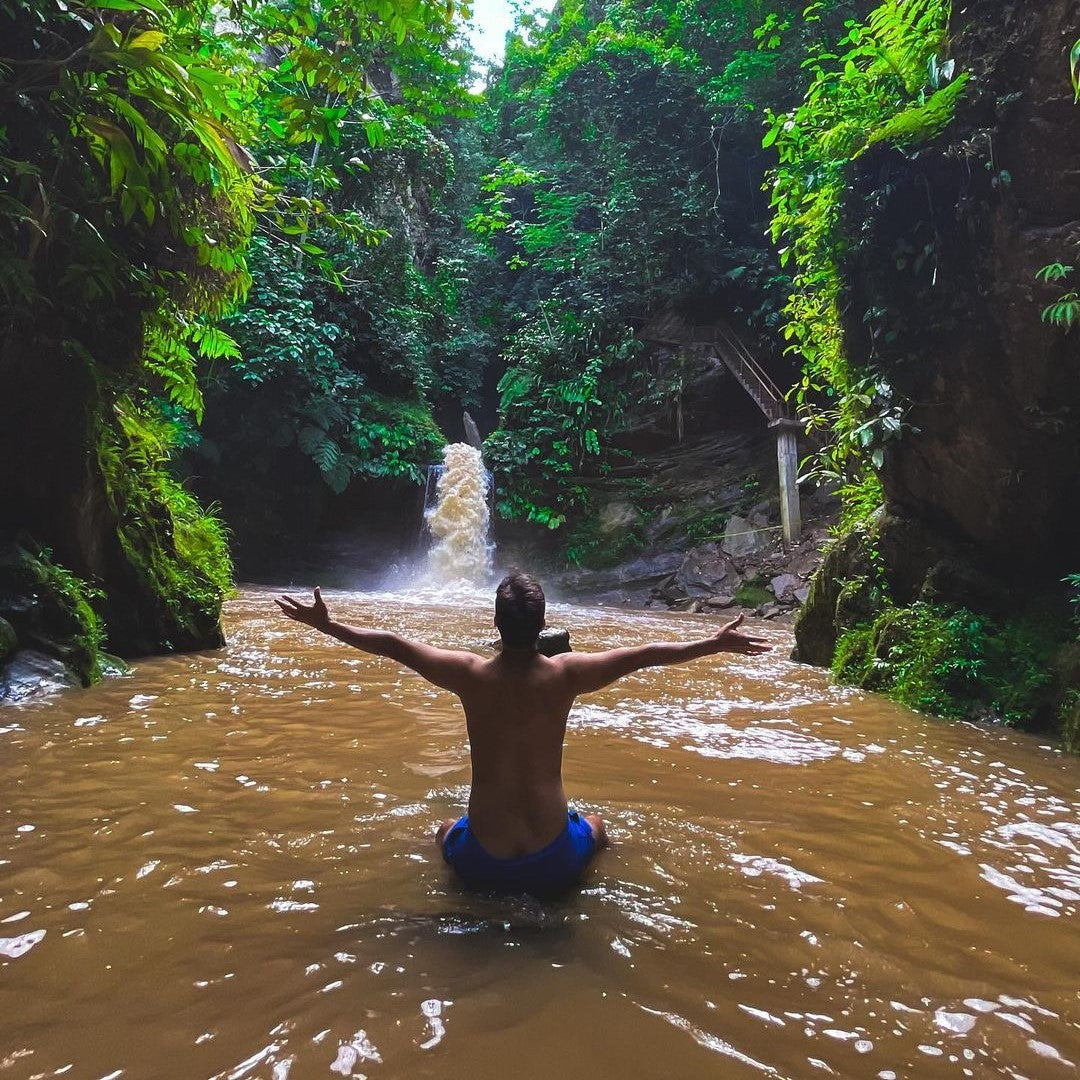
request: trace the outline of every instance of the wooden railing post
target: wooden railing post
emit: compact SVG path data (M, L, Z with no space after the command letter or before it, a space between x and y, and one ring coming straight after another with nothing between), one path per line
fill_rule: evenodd
M803 426L799 421L784 417L771 422L769 427L776 432L780 490L781 521L785 544L790 545L800 542L802 529L800 498L798 488L798 454L797 437Z

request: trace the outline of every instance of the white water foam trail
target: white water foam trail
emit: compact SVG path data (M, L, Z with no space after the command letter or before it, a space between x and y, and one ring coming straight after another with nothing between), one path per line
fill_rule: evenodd
M427 513L426 521L433 540L423 584L447 587L458 585L481 586L489 581L492 570L492 546L489 539L490 513L488 503L489 475L484 466L480 451L465 443L449 444L443 451L444 468L437 482L435 507Z

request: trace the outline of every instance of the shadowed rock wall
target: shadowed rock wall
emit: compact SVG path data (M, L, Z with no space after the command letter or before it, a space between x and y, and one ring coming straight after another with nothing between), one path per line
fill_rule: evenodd
M1042 323L1040 311L1069 287L1036 282L1038 268L1052 262L1076 263L1080 238L1080 107L1074 106L1068 71L1069 50L1080 33L1080 5L1073 0L1045 0L1040 5L978 1L956 6L953 48L960 69L973 73L971 87L943 138L911 159L891 150L865 157L856 170L852 218L863 218L850 264L849 348L854 358L869 357L911 406L909 422L918 430L891 447L882 473L889 513L919 524L932 543L897 555L900 562L889 567L904 591L915 587L937 558L958 548L976 567L1004 581L1049 584L1080 565L1080 336Z

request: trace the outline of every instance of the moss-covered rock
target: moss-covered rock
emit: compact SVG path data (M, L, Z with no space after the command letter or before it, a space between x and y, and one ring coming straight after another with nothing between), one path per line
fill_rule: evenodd
M86 582L51 560L47 552L34 552L20 546L11 546L0 553L0 619L14 635L14 647L34 650L61 661L83 685L89 685L101 677L101 651L104 638L104 626L93 605L100 597Z
M1080 689L1071 692L1062 703L1060 716L1062 721L1061 734L1063 745L1071 753L1080 754Z
M116 517L116 545L109 569L103 611L109 627L109 650L126 657L166 651L217 647L225 643L220 620L222 602L232 585L232 567L224 525L212 512L207 512L167 469L175 434L161 418L135 406L131 399L121 399L116 406L117 425L101 429L98 460L110 507Z
M962 607L945 608L920 601L910 606L888 606L871 621L846 631L839 640L833 663L834 674L842 681L881 692L910 707L945 717L989 719L1024 727L1053 727L1053 705L1058 696L1053 669L1055 649L1062 630L1060 623L1036 613L999 621Z
M832 544L812 581L806 601L795 622L796 647L792 659L820 666L832 665L838 641L843 633L869 620L884 605L883 586L875 559L879 522L858 526Z

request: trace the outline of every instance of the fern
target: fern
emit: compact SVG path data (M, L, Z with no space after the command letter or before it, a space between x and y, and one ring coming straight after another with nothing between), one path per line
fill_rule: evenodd
M241 351L237 342L227 333L218 327L206 325L198 325L191 330L191 338L196 345L201 356L207 359L240 359Z
M952 119L956 104L969 80L969 74L963 73L953 82L937 91L922 104L915 105L895 115L869 135L867 146L882 142L889 142L899 146L906 146L926 141L940 133Z
M888 0L869 15L867 21L871 39L881 61L902 80L906 92L911 95L918 93L924 84L927 64L931 56L937 53L944 40L948 19L948 6L939 0Z
M314 461L327 479L338 464L341 452L339 445L320 428L309 424L300 429L297 438L299 448Z

